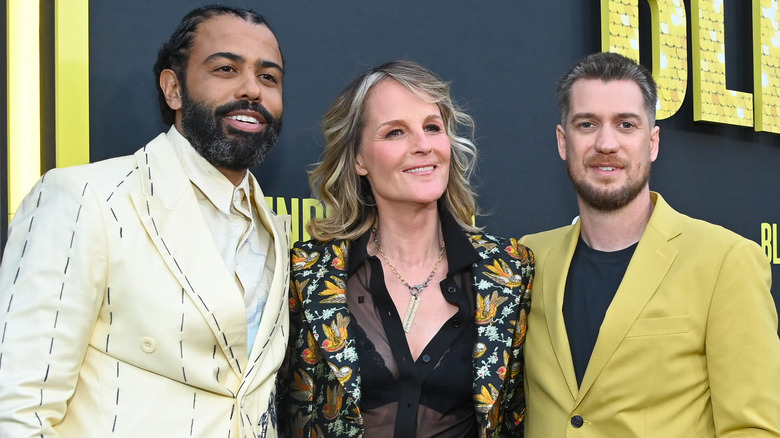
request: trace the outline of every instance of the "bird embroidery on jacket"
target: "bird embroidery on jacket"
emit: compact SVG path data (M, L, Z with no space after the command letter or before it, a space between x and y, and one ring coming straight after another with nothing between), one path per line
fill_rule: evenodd
M351 319L349 316L345 317L340 313L336 315L336 319L332 321L330 325L324 324L322 325L324 333L327 339L322 342L322 345L325 350L329 352L336 352L340 350L344 347L347 337L347 327Z
M311 376L303 370L298 369L294 376L294 380L290 387L293 389L291 396L300 401L311 401L313 397L313 390L314 382Z
M504 380L506 375L507 367L509 363L509 355L507 351L503 351L503 357L504 365L500 367L497 371L498 375L500 376L501 380Z
M475 320L477 324L489 324L495 316L500 305L507 301L508 298L504 296L499 296L498 291L494 291L489 295L484 297L480 294L477 294L477 306Z
M319 362L322 357L321 352L312 332L307 332L307 343L308 347L303 350L302 357L305 362L311 364L315 364Z
M520 274L515 274L509 265L504 260L495 260L492 265L486 265L487 269L493 273L484 272L487 276L497 283L506 287L515 288L522 284L522 278Z
M331 362L328 362L329 368L330 366L331 371L336 377L343 386L347 382L352 375L353 371L350 367L346 366L339 368Z
M302 302L302 292L309 282L309 279L301 280L293 279L293 286L294 286L291 290L294 295L291 295L288 301L290 311L296 312L301 310Z
M332 248L334 251L334 257L332 262L331 262L334 267L340 270L346 270L346 262L345 264L347 247L345 242L343 242L339 245L333 245Z
M493 384L488 384L487 388L484 384L481 388L481 393L474 397L477 402L477 410L483 413L487 413L491 409L495 402L499 394L499 392Z
M529 254L528 249L524 246L520 244L518 240L514 238L510 238L510 245L505 248L505 251L511 256L517 259L525 261L529 259Z
M325 281L326 289L319 293L320 296L326 296L330 298L325 298L319 301L324 304L339 303L346 303L346 284L343 279L335 276L331 276L332 281Z
M327 386L326 399L326 403L323 409L323 413L324 417L330 420L333 420L337 418L341 409L343 398L345 394L345 390L343 386L339 385Z
M471 235L470 237L472 244L475 248L483 248L489 251L491 251L497 247L496 243L491 242L485 239L484 239L482 235Z
M310 268L317 260L321 254L316 251L308 253L303 250L299 248L294 248L291 257L293 268L295 270L301 270Z

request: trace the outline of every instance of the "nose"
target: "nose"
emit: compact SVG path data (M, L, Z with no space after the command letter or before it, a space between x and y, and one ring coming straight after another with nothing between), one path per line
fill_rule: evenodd
M414 133L412 153L427 154L432 151L432 147L430 139L427 134L424 130L420 129L420 130Z
M620 147L619 139L614 128L608 125L604 125L600 130L596 139L595 150L601 153L606 154L614 153L618 151Z
M258 79L254 72L247 70L249 71L244 72L235 93L235 97L240 100L261 101L262 99L261 87Z

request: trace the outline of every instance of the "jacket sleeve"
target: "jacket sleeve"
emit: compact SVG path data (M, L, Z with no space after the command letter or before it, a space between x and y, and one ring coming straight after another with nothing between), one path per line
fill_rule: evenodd
M309 425L308 420L311 415L303 413L311 404L311 400L305 396L306 392L301 386L300 374L296 374L301 366L300 350L305 343L305 337L307 332L303 326L303 311L301 299L301 290L305 284L297 277L303 262L296 261L296 249L291 252L291 266L292 272L289 292L290 332L287 350L284 362L278 376L279 409L281 422L280 426L285 437L291 438L304 436L305 431ZM296 243L294 248L299 248L300 243Z
M530 248L518 243L515 239L511 239L513 251L512 255L519 265L519 269L521 280L518 311L513 337L513 353L515 357L511 364L507 377L512 384L507 386L511 389L511 393L507 394L506 405L504 416L504 426L505 430L502 436L519 438L523 437L526 402L524 386L524 347L527 328L527 320L531 302L531 295L535 266L534 255Z
M771 271L766 257L756 243L741 238L725 256L719 271L710 309L706 339L706 355L716 436L723 437L749 436L754 437L780 437L780 341L777 334L778 317L770 290L771 282Z
M97 199L87 183L70 169L55 169L44 176L25 199L17 212L9 229L9 238L0 269L0 406L0 436L17 438L58 436L53 428L66 415L67 403L75 389L82 363L103 298L106 266L106 243L103 220Z

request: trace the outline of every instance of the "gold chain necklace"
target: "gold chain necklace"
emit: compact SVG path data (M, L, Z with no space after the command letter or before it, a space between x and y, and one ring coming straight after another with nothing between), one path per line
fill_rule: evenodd
M412 297L403 320L403 330L408 333L411 329L419 306L419 295L428 285L433 278L443 258L445 251L445 246L442 240L438 258L433 269L427 278L423 283L412 286L407 282L390 261L388 257L383 250L379 242L378 232L375 226L372 230L373 236L373 241L383 259L388 265L392 271L409 290Z

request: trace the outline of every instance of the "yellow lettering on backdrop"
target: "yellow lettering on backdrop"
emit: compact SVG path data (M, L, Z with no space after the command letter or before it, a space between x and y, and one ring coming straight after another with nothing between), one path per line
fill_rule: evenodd
M300 238L300 219L298 198L291 198L290 202L292 209L289 211L284 198L280 197L275 198L266 196L266 202L271 209L275 211L279 215L291 215L291 233L290 240L291 244L299 240ZM276 203L274 206L274 199Z
M310 236L306 230L306 226L311 218L324 218L326 213L324 207L318 200L310 198L289 198L289 209L287 201L282 197L276 197L266 196L266 204L279 215L291 215L292 229L290 238L291 246L294 242L309 240Z
M780 105L780 22L778 18L779 1L775 0L753 0L753 44L755 116L755 130L780 133L780 115L777 110Z
M773 254L772 263L776 264L780 264L780 257L778 257L778 248L780 248L780 241L778 241L778 226L777 224L773 224L773 237L774 247Z
M308 224L309 220L313 218L323 218L325 215L325 208L318 200L310 198L304 198L303 203L302 232L303 236L301 240L305 241L311 238L306 228L306 224Z
M780 264L780 257L778 253L780 252L780 241L778 241L778 224L762 223L761 226L761 245L770 263L776 264Z
M765 253L768 257L771 263L772 240L771 233L771 224L767 223L761 223L761 246Z
M668 118L677 112L681 106L686 92L688 70L686 16L683 0L648 0L651 10L652 34L652 55L653 75L658 85L657 120ZM639 17L638 0L601 0L602 22L602 50L619 53L639 61Z
M721 123L742 126L753 126L753 94L729 90L726 87L726 60L723 0L691 0L692 18L692 57L694 120Z

